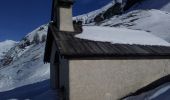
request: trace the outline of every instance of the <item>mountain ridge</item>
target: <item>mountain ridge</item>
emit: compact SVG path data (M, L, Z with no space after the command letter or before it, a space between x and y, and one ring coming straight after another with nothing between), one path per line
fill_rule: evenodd
M170 1L168 0L159 1L155 0L120 0L119 2L116 0L114 0L112 1L103 7L97 10L90 12L86 14L80 15L73 18L73 20L78 21L82 21L84 25L97 25L101 23L102 23L102 21L109 19L116 15L121 15L123 12L123 14L134 10L143 10L141 9L145 10L154 9L170 12Z

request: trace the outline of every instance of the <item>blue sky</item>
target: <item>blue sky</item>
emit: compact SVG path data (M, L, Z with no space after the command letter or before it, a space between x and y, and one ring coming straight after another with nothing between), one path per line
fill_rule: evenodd
M41 25L49 22L51 13L51 1L53 0L1 0L0 5L0 41L3 41L7 39L19 41L23 37L30 32ZM74 4L73 13L74 16L89 12L90 11L94 10L103 6L112 0L76 0L76 3Z

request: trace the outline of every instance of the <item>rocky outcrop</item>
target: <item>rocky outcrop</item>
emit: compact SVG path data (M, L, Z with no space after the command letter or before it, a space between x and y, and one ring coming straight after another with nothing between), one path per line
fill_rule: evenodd
M127 0L126 3L126 4L123 9L126 11L127 10L131 8L134 4L139 3L145 0Z
M106 19L108 19L116 15L120 15L121 14L125 11L126 11L131 8L131 7L137 3L139 3L143 1L144 0L113 0L112 2L107 5L106 6L103 11L103 8L98 10L94 12L90 12L89 14L82 15L74 18L74 20L78 21L82 21L84 25L85 24L89 24L93 23L97 25L101 25L99 24Z
M97 24L106 19L108 19L114 16L114 15L118 15L122 13L123 9L122 11L122 4L120 3L116 3L115 5L111 7L105 12L101 13L94 18L94 22Z

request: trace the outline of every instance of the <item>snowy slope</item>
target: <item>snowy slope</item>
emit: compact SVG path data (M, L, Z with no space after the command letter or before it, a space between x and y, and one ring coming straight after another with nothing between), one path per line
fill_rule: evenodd
M33 47L30 47L36 43L34 42L41 42L39 43L45 42L43 39L43 37L47 38L46 37L48 26L48 24L44 25L43 25L34 30L25 36L16 46L10 49L11 50L6 53L6 57L9 57L13 59L13 61L18 60L19 57L20 59L20 55L21 56L30 49ZM36 38L37 41L34 40L35 36ZM1 67L1 63L0 65Z
M49 65L43 63L44 44L40 44L36 46L32 45L30 49L26 52L19 58L13 62L11 62L11 64L0 69L0 91L4 91L14 89L14 88L29 84L36 83L34 82L39 82L44 80L49 79Z
M144 0L135 5L129 10L132 11L130 10L144 9L156 9L164 11L170 12L170 0Z
M170 96L170 83L165 83L167 84L164 84L158 87L154 87L156 88L152 90L145 93L139 94L141 95L133 96L129 97L123 100L169 100Z
M7 41L0 42L0 59L2 59L2 58L8 50L9 50L17 44L17 42L10 40L5 40Z
M48 24L44 24L46 25L43 25L37 28L28 34L27 34L25 38L29 39L31 43L33 40L35 35L38 34L39 36L40 42L42 40L42 36L45 35L47 35Z
M27 35L25 38L7 52L5 56L2 60L0 66L0 92L9 90L26 85L31 84L49 79L49 75L50 71L49 66L48 64L44 64L43 61L44 53L45 41L41 41L43 40L41 39L43 35L46 35L48 25L43 25ZM34 35L35 37L38 32L39 42L40 43L34 42ZM11 58L10 60L9 62L9 58Z
M137 30L141 30L149 32L157 36L170 42L170 13L164 11L156 10L137 10L126 13L120 16L116 16L108 20L106 20L100 25L104 26L115 27L120 27L132 29Z
M170 20L170 12L169 14L170 8L170 0L144 0L140 1L129 9L129 10L124 12L124 14L119 16L117 15L113 16L112 18L106 19L98 24L97 25L101 26L118 27L128 28L136 30L140 30L149 32L161 38L166 40L166 41L170 42ZM109 8L115 5L115 1L113 0L112 2L102 8L83 15L78 16L73 18L75 20L82 20L85 26L86 25L95 25L96 23L95 24L94 18L102 13L106 12ZM126 2L126 0L123 1ZM123 4L126 5L126 4L127 3Z
M122 10L125 5L127 0L112 0L112 1L108 3L108 4L101 8L94 11L90 12L86 14L80 15L73 18L73 20L80 21L84 22L83 23L83 24L94 25L95 23L94 24L94 19L98 16L102 17L103 18L105 17L103 16L107 13L106 12L110 13L106 15L110 15L112 13L114 15L113 13L118 12L120 12L115 10L118 10L113 7L116 6L117 3L121 4L121 6ZM108 12L111 11L113 12ZM114 8L114 12L113 10Z

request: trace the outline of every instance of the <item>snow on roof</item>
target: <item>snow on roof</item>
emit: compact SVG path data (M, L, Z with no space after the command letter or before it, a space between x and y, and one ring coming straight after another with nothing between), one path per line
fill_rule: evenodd
M107 42L111 42L113 44L130 44L147 45L155 45L166 46L170 46L170 43L169 43L166 41L147 32L143 31L129 29L123 28L106 27L96 26L84 26L84 28L83 33L76 35L77 38L85 39L89 40L98 41Z

